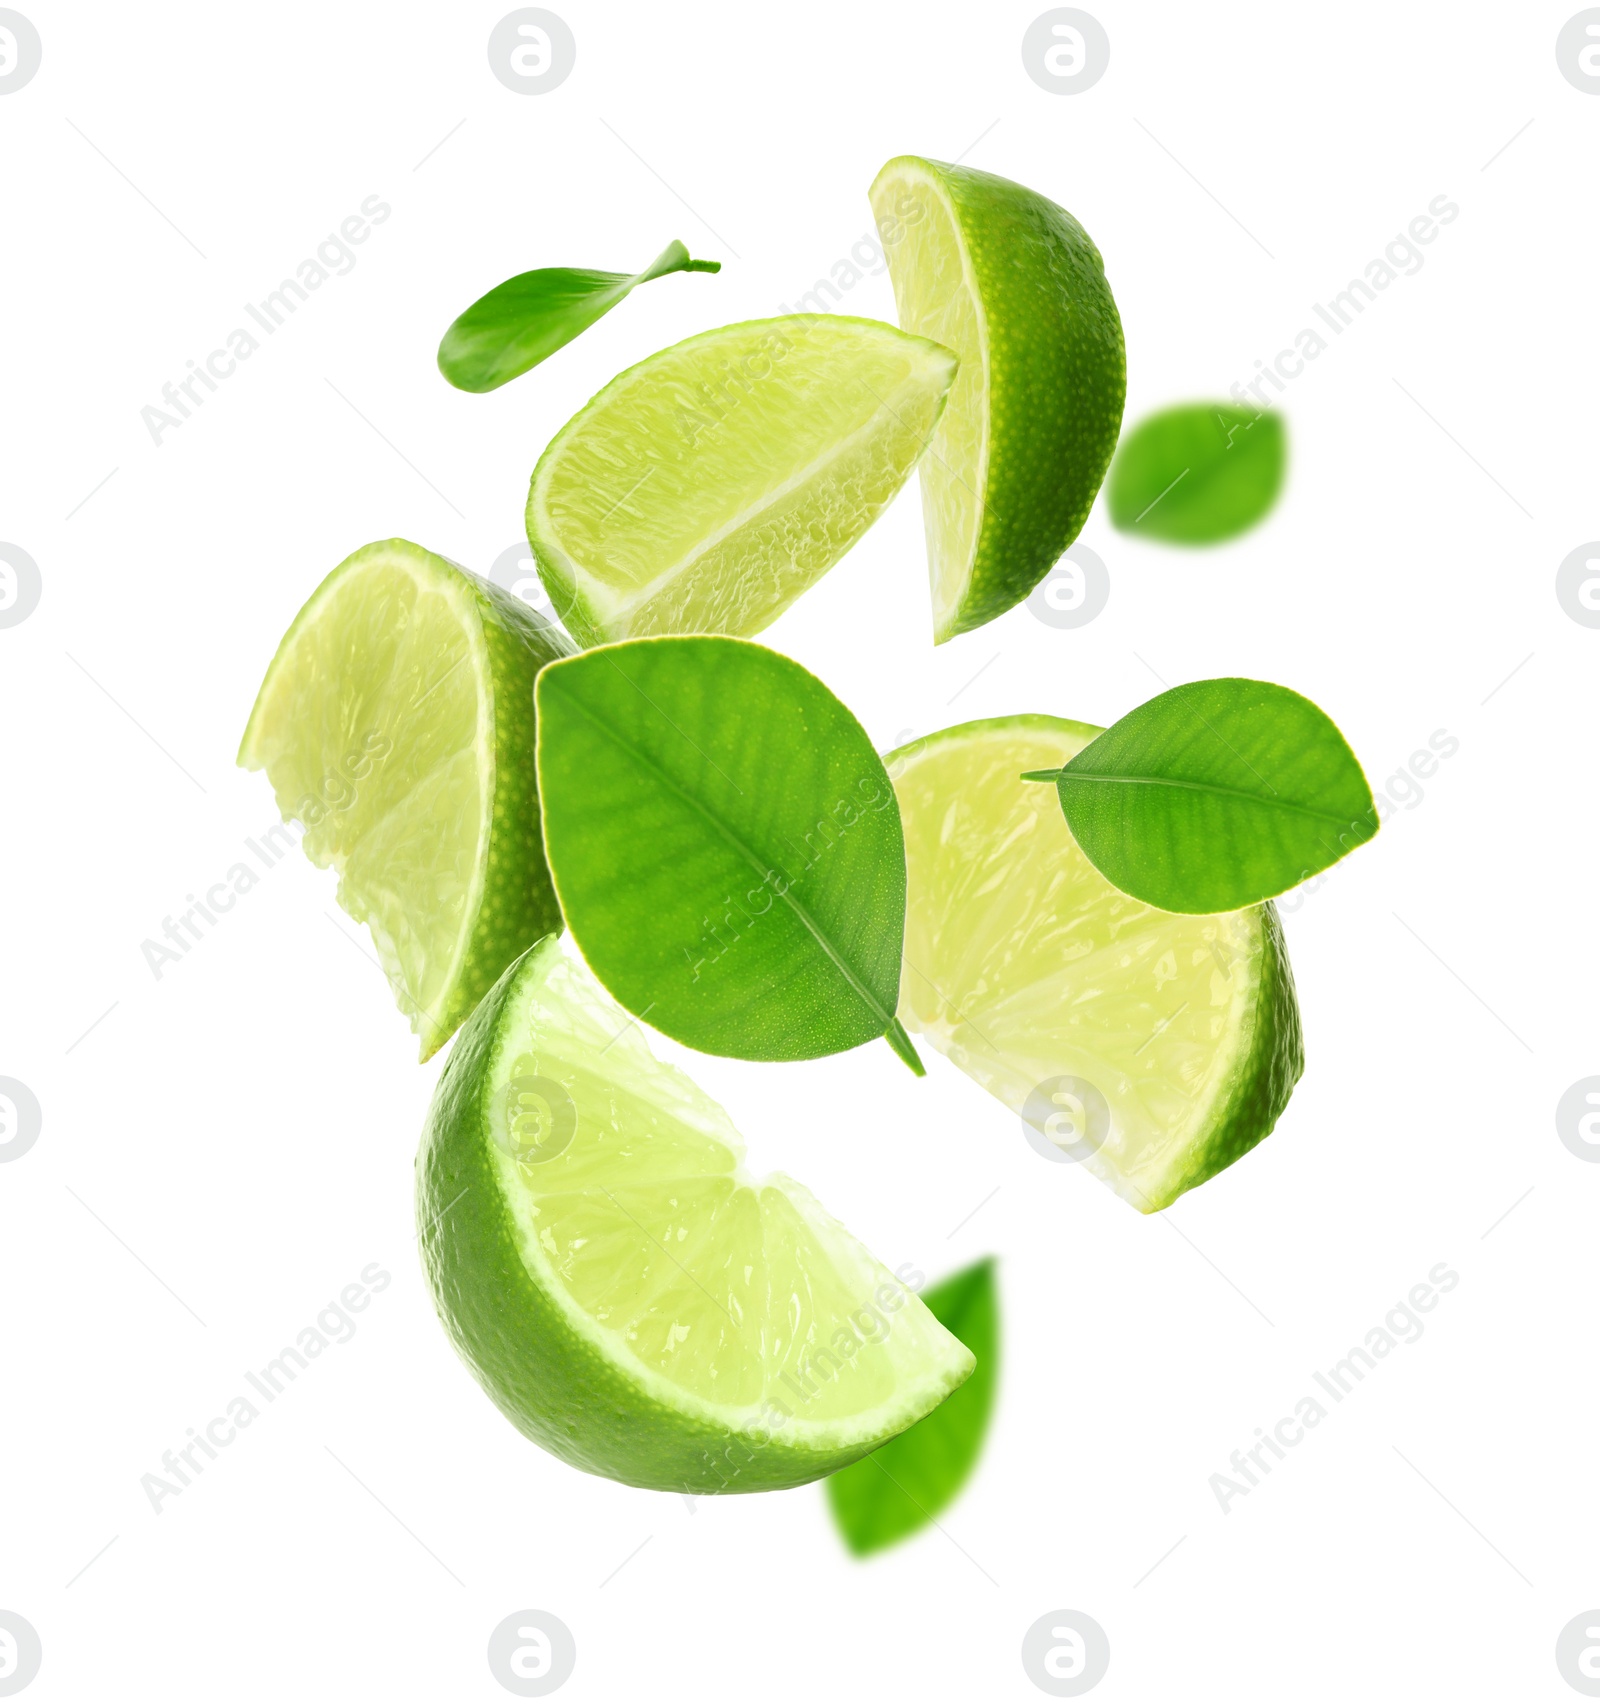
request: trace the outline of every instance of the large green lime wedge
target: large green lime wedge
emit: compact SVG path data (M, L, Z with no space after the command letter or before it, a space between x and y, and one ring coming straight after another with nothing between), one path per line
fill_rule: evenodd
M902 327L954 350L961 362L946 410L921 468L936 643L980 626L1022 601L1079 534L1116 445L1124 400L1125 360L1121 323L1097 248L1071 214L1025 186L972 169L905 155L887 162L869 192L889 266Z
M339 872L338 903L367 926L400 1006L419 1035L424 1060L447 1040L512 959L560 922L542 848L534 763L534 681L544 664L572 650L565 637L513 598L420 546L398 539L367 545L340 564L320 585L285 634L261 687L239 750L240 766L267 771L282 817L304 825L303 849L316 864Z
M1114 889L1082 855L1049 791L1020 779L1024 771L1060 767L1101 731L1091 726L1040 715L962 724L907 747L886 759L901 805L908 864L908 914L900 1018L1071 1159L1079 1160L1143 1212L1159 1210L1238 1159L1271 1131L1304 1065L1299 1014L1278 916L1272 903L1228 914L1182 915L1158 911Z
M418 1160L417 1205L421 1249L441 1317L459 1352L497 1405L529 1437L577 1467L635 1485L693 1493L764 1491L812 1480L858 1458L925 1415L972 1372L973 1356L802 1187L779 1174L757 1181L744 1170L742 1141L723 1111L680 1071L655 1060L638 1027L558 939L549 938L508 971L462 1031L438 1086Z
M527 534L546 588L567 629L585 645L645 635L714 632L750 637L772 622L850 548L898 491L932 435L956 369L955 356L938 345L869 319L802 315L723 326L662 351L615 378L557 433L534 470L526 512Z

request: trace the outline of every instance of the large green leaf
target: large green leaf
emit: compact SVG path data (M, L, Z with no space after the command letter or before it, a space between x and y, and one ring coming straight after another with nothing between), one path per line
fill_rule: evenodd
M1378 826L1372 795L1359 763L1337 727L1315 704L1289 689L1261 681L1225 678L1187 684L1159 694L1108 728L1060 770L1030 773L1027 779L1054 782L1067 823L1084 854L1114 886L1150 905L1175 913L1212 913L1239 909L1281 894L1372 838Z
M681 242L674 241L648 268L634 275L569 268L543 268L511 277L475 301L448 327L438 350L438 365L445 378L457 388L472 392L489 392L521 374L579 335L623 299L638 284L678 271L719 272L721 263L692 260Z
M1232 538L1258 523L1273 506L1282 484L1286 461L1286 431L1281 414L1228 403L1194 403L1167 408L1143 419L1123 437L1108 477L1107 494L1113 525L1122 530L1181 545L1208 545Z
M999 1310L993 1258L986 1258L921 1294L924 1302L937 1319L973 1353L977 1365L969 1379L927 1416L862 1459L827 1478L827 1491L834 1518L849 1548L859 1557L890 1545L921 1529L951 1503L978 1461L995 1395L999 1334Z
M592 969L621 1004L669 1036L705 1052L762 1060L814 1059L884 1035L915 1071L922 1069L895 1016L907 889L898 801L883 765L858 720L824 685L795 662L753 642L716 635L633 639L591 650L546 669L538 679L538 775L547 853L567 925Z

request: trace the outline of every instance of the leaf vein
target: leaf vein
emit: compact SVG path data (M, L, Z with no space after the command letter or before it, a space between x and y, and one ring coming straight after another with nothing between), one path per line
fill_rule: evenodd
M1328 812L1275 795L1268 797L1252 791L1213 783L1157 776L1104 773L1079 769L1069 764L1061 774L1064 781L1091 781L1125 785L1175 788L1242 800L1271 809L1290 812L1343 827L1370 815L1370 810L1365 808L1353 817Z
M778 866L762 859L715 813L674 779L656 759L639 749L628 738L569 691L564 696L568 704L576 708L592 725L697 814L764 880ZM794 897L791 883L787 880L777 897L785 903L831 961L854 992L884 1024L886 1031L895 1019L833 943L807 908Z

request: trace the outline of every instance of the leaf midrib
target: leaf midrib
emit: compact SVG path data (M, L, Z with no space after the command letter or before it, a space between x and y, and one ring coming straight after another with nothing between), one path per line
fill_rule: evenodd
M1065 779L1141 786L1168 787L1237 799L1273 809L1291 812L1343 828L1369 814L1363 811L1352 817L1328 812L1277 796L1267 796L1248 790L1220 784L1157 776L1101 773L1089 770L1080 770L1070 764L1062 768Z
M596 728L700 816L763 880L777 866L762 859L719 817L673 779L658 762L646 754L575 695L564 694L567 703L577 709ZM786 878L785 891L779 895L836 967L854 992L888 1028L894 1020L821 929L808 910L793 897L792 884Z

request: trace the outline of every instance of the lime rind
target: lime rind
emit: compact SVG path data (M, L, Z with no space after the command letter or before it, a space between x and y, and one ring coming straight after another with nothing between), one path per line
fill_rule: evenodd
M1203 1140L1182 1145L1161 1181L1149 1208L1163 1209L1183 1193L1215 1176L1256 1146L1273 1131L1305 1066L1302 1021L1278 909L1270 900L1256 909L1261 919L1261 949L1248 1028L1251 1040L1239 1069L1226 1081L1224 1094L1207 1114Z
M1072 214L1023 185L969 168L905 155L888 161L870 189L904 328L933 337L951 323L955 267L938 253L944 236L959 249L962 289L972 294L972 345L956 349L966 369L922 466L937 644L981 626L1023 600L1079 534L1112 457L1125 400L1126 358L1121 324L1099 251ZM905 240L905 231L921 225L929 241ZM982 363L982 396L973 368ZM959 546L970 535L965 564Z

